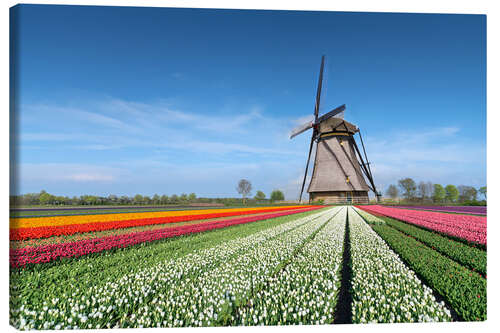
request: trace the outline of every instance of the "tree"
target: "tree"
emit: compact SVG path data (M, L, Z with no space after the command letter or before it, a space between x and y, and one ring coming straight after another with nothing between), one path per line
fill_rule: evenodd
M254 198L256 200L264 200L266 196L263 192L259 190L259 192L258 190Z
M40 204L42 205L46 205L50 203L52 199L52 196L46 192L44 191L43 190L40 194L39 199Z
M461 185L457 187L459 194L459 202L476 201L477 199L477 191L474 187L470 186Z
M436 202L441 202L445 199L446 195L446 192L442 185L438 184L434 184L433 199Z
M110 194L107 199L109 201L107 202L113 203L117 202L118 198L116 195Z
M175 204L176 203L178 203L179 199L177 195L175 194L174 194L170 197L170 201Z
M488 187L484 186L480 188L479 187L479 192L480 192L482 196L483 194L485 201L487 198L487 188Z
M432 182L429 181L425 184L428 197L428 198L432 198L433 197L434 187Z
M160 200L161 204L167 204L168 202L168 196L164 194L165 195L162 195Z
M196 199L196 194L194 193L190 193L188 197L188 199L190 202L194 202Z
M134 197L134 204L142 204L143 202L143 196L139 194L136 194Z
M246 197L251 193L252 187L251 183L247 180L245 179L241 179L238 183L237 188L236 188L238 193L242 195L243 199L243 203L245 203Z
M154 196L152 198L153 204L157 205L161 203L161 200L159 195L158 194L154 194Z
M468 192L467 190L468 194L468 195L471 199L471 201L475 201L477 200L477 196L478 192L474 187L469 187Z
M458 198L459 194L459 192L456 186L450 184L445 187L446 195L446 199L451 202L455 202Z
M180 201L183 203L186 203L188 201L188 197L187 194L183 193L182 193L180 197Z
M427 184L423 181L420 181L418 184L418 193L423 202L426 198L430 196L429 193Z
M386 195L393 199L395 199L397 198L399 193L398 189L395 185L391 184L388 188L386 192Z
M416 184L414 180L410 178L405 178L398 181L398 184L402 191L403 196L407 199L411 199L415 197L416 195Z
M273 191L272 192L270 198L272 202L277 201L285 200L284 199L284 194L279 190L275 190Z

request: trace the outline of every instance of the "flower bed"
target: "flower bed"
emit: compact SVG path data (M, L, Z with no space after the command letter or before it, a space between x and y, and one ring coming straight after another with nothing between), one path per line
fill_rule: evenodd
M302 218L293 219L283 224L247 236L234 239L209 248L193 251L182 257L162 260L155 264L136 271L133 267L124 267L124 274L103 284L99 284L94 281L83 281L89 285L85 288L60 288L56 294L50 291L34 290L38 297L31 302L17 303L11 310L12 324L20 329L39 329L129 327L206 326L222 324L227 320L231 321L230 313L236 299L243 300L250 291L252 285L258 285L267 279L275 271L279 264L290 257L326 220L321 217L327 213L321 211ZM29 295L34 294L23 288L22 290ZM143 252L147 252L150 247L145 247ZM34 278L32 282L36 284L38 279ZM48 317L52 320L39 320Z
M237 324L248 325L325 324L333 322L340 286L343 248L346 219L346 207L333 212L337 214L294 256L286 266L265 283L264 287L253 295L247 303L237 309Z
M12 218L10 220L10 229L60 226L76 224L85 224L103 222L117 221L136 220L186 216L203 215L229 213L233 215L243 215L261 212L271 212L309 207L314 206L280 206L276 207L241 208L225 209L205 209L166 211L153 212L105 214L60 216Z
M112 236L75 242L46 245L34 248L15 249L10 251L10 262L12 267L24 266L28 264L35 264L49 262L62 257L78 257L87 254L101 252L109 249L126 247L145 242L149 242L166 238L187 234L222 228L233 225L245 223L278 217L316 209L319 208L311 207L300 210L296 210L288 212L282 212L258 216L238 218L224 221L218 221L182 226L175 228L170 228L141 232L132 233L124 235Z
M422 284L414 272L407 267L401 260L387 245L363 220L354 210L349 209L349 221L352 267L352 288L353 294L352 317L354 323L383 322L413 322L436 321L451 321L450 312L442 302L437 302L430 288Z
M487 215L487 206L405 206L401 206L392 206L390 207L398 208L419 209L424 210L439 211L455 213L463 213L468 214Z
M486 279L479 274L468 269L454 261L444 256L420 242L386 225L373 225L372 228L390 245L393 250L401 256L409 266L425 280L426 284L438 292L458 314L461 318L467 321L479 321L486 320L487 311L486 288Z
M374 205L372 206L359 206L357 207L371 213L384 215L390 217L410 223L421 227L466 240L470 242L486 245L487 241L487 232L486 217L478 216L458 215L434 212L384 207L382 206Z
M91 223L85 224L75 224L52 226L25 228L10 229L10 240L19 240L45 238L54 236L69 235L77 233L95 232L116 229L126 228L150 225L183 222L216 218L246 215L257 212L253 210L241 210L243 211L221 213L201 214L187 215L166 217L150 218ZM271 209L258 211L257 213L279 211L284 211L283 207L275 210ZM289 211L298 210L296 208Z

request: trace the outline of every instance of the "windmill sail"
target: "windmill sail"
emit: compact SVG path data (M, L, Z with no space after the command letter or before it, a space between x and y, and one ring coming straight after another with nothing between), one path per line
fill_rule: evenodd
M368 190L374 191L379 201L380 195L376 190L368 161L365 163L354 139L354 134L360 131L355 125L344 120L345 105L340 106L321 116L319 114L324 64L324 57L323 55L320 70L314 115L314 120L306 123L294 129L291 133L290 139L312 128L312 133L308 156L299 200L301 201L312 151L316 142L316 151L311 179L308 187L309 201L323 200L324 203L369 203ZM365 177L369 179L370 185L366 182Z
M290 135L290 139L300 134L313 127L313 123L314 122L310 121L298 127L293 130L292 131Z

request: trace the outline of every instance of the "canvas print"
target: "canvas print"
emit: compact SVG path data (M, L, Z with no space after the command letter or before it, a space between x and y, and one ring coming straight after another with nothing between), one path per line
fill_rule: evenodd
M10 325L21 330L41 330L282 325L316 325L482 321L487 320L486 49L486 15L307 11L36 5L17 5L10 9L10 62L11 66L9 311Z

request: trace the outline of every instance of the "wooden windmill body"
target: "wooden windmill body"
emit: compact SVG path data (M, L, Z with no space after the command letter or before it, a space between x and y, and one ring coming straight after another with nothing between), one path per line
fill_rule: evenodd
M379 201L380 195L376 189L362 139L360 134L364 155L364 159L353 135L360 133L357 126L343 119L345 104L333 110L318 118L324 63L324 55L321 64L314 116L314 120L303 125L292 131L291 138L309 129L313 130L307 162L299 200L301 201L312 150L315 142L317 147L311 180L308 189L309 201L322 200L325 204L340 203L369 203L368 191L373 191Z

